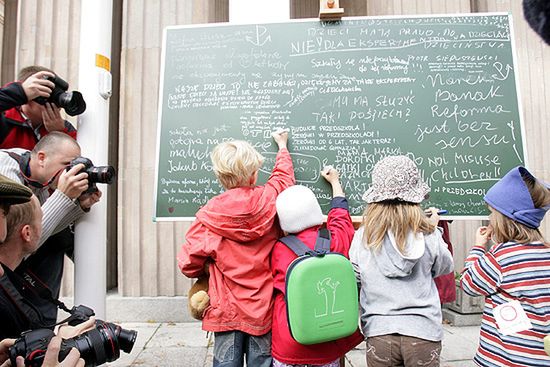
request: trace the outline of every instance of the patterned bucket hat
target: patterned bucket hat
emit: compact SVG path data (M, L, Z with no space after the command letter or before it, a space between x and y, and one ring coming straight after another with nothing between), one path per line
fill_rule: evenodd
M372 174L372 186L363 194L363 199L368 203L373 203L388 200L398 200L415 203L420 203L430 191L430 187L424 182L416 165L411 159L405 156L388 156L377 163L374 168Z

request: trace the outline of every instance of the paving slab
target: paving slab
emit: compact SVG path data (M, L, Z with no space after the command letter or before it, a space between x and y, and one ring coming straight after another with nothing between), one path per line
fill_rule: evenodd
M152 323L121 323L122 328L135 330L139 333L131 354L122 353L119 359L106 365L114 367L162 366L167 367L212 367L213 351L213 334L204 332L199 322L169 323ZM472 360L477 348L479 330L479 326L458 327L451 325L443 325L444 331L444 337L442 345L441 367L474 367ZM365 367L366 344L363 342L346 355L346 367Z

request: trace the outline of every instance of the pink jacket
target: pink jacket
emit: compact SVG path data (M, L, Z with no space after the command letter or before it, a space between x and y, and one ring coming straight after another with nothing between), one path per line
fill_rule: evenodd
M273 171L265 186L242 187L229 190L213 198L197 212L196 219L186 234L186 241L182 246L177 258L179 268L185 276L193 278L203 275L205 262L211 262L209 284L210 305L205 312L202 326L204 330L217 332L239 330L252 335L262 335L270 331L272 322L273 294L273 281L270 265L270 254L281 233L276 217L275 201L278 194L295 182L292 162L288 149L281 149L277 155Z

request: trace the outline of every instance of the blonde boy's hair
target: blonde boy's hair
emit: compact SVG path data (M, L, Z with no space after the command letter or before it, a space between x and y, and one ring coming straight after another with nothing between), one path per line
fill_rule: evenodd
M224 188L229 189L242 186L248 186L250 179L262 165L264 161L264 157L249 143L245 141L236 140L220 143L214 148L211 154L211 158L213 165L213 171Z
M394 200L388 200L369 204L364 211L362 223L364 227L363 242L365 247L377 250L381 247L386 234L390 229L395 237L399 251L406 256L405 249L407 237L409 232L418 233L431 233L435 230L435 226L429 222L427 217L423 212L419 204Z
M512 241L522 244L540 241L545 243L545 240L539 229L530 228L505 216L493 208L490 219L491 226L493 227L492 238L496 243L502 243ZM530 194L535 208L541 208L550 205L550 190L538 181L532 177L526 176L522 176ZM550 244L546 243L547 247Z

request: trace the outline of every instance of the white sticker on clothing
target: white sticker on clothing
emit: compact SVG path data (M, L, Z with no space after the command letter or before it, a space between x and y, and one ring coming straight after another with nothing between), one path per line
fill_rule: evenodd
M500 305L494 308L494 316L498 326L499 331L504 335L509 335L530 329L533 327L519 301L516 300Z

